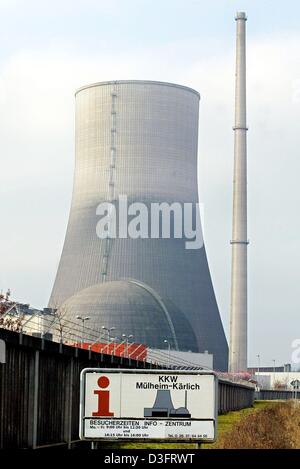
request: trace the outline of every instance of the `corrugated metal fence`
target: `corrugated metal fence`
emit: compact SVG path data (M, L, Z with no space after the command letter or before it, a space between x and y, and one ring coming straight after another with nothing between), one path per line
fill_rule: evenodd
M254 398L254 387L243 385L239 383L235 383L228 381L223 380L219 380L219 399L218 410L220 415L229 411L237 410L253 406Z
M0 448L37 448L49 445L65 445L71 448L78 439L79 399L79 382L81 370L86 367L133 368L155 368L151 364L105 354L91 353L91 355L86 351L25 335L21 336L17 333L0 329L0 339L4 340L6 345L6 364L0 364ZM254 398L254 389L249 387L223 380L219 380L219 412L223 413L229 411L251 406Z
M300 392L298 389L296 397L295 391L283 390L267 390L261 389L260 391L255 393L255 399L260 400L287 400L295 398L295 397L300 398Z

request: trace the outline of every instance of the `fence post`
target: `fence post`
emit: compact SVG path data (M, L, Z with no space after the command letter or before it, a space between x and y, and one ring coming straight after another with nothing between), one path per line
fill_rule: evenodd
M66 395L65 416L64 435L64 439L68 445L68 449L71 449L72 433L72 412L73 390L73 366L74 360L71 356L68 368L69 368L66 383Z
M28 446L34 450L37 446L37 434L38 412L38 406L39 384L39 352L37 349L34 354L34 357L30 364L30 375L29 394L30 392L28 411Z

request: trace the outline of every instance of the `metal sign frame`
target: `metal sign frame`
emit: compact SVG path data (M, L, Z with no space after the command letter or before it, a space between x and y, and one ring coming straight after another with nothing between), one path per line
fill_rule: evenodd
M79 425L79 436L81 440L96 441L121 441L126 442L130 441L141 442L153 442L166 441L174 443L179 442L210 443L215 442L217 438L218 396L218 376L212 371L178 370L162 370L134 369L86 368L81 371L80 378L80 402ZM108 438L104 437L85 437L84 420L92 418L85 416L86 395L85 397L86 388L86 376L91 373L116 374L157 375L180 375L205 376L210 375L214 377L214 419L188 418L192 421L212 421L214 429L214 438L175 438L170 437L164 438L156 438L152 437L148 438L124 438L112 437ZM167 420L173 421L176 419L170 417L166 418L155 417L151 417L137 418L109 417L109 420L146 420L152 421ZM93 417L93 419L108 420L108 417Z

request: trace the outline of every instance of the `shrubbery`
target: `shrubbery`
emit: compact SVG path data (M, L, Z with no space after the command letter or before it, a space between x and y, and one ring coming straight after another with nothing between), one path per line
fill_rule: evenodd
M248 415L234 425L233 429L228 432L223 434L219 439L215 447L222 449L293 449L300 448L300 403L297 401L289 401L287 402L277 402L263 409Z

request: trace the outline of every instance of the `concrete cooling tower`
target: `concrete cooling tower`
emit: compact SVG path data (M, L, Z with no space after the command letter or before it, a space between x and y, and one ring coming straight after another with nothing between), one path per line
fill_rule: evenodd
M180 227L184 226L186 213L193 216L193 223L200 219L198 206L197 165L199 94L193 89L173 84L147 81L115 81L93 84L79 89L76 94L76 159L72 202L65 241L49 305L53 308L63 304L68 319L74 320L78 314L90 316L89 326L99 330L103 327L116 327L116 335L133 334L135 342L142 342L151 347L165 348L164 339L175 349L214 353L214 368L223 370L227 369L228 349L215 297L203 243L196 249L188 249L185 236L179 237L175 225L176 210L182 208ZM152 205L164 204L176 204L177 209L169 211L170 237L161 228L152 230ZM144 217L139 225L141 236L129 236L117 215L124 207L125 200L128 211L128 225L138 214ZM106 208L108 238L99 236L99 221L105 216L99 205ZM145 234L145 216L150 228ZM192 207L190 212L184 212L184 206ZM117 222L111 221L115 214Z

